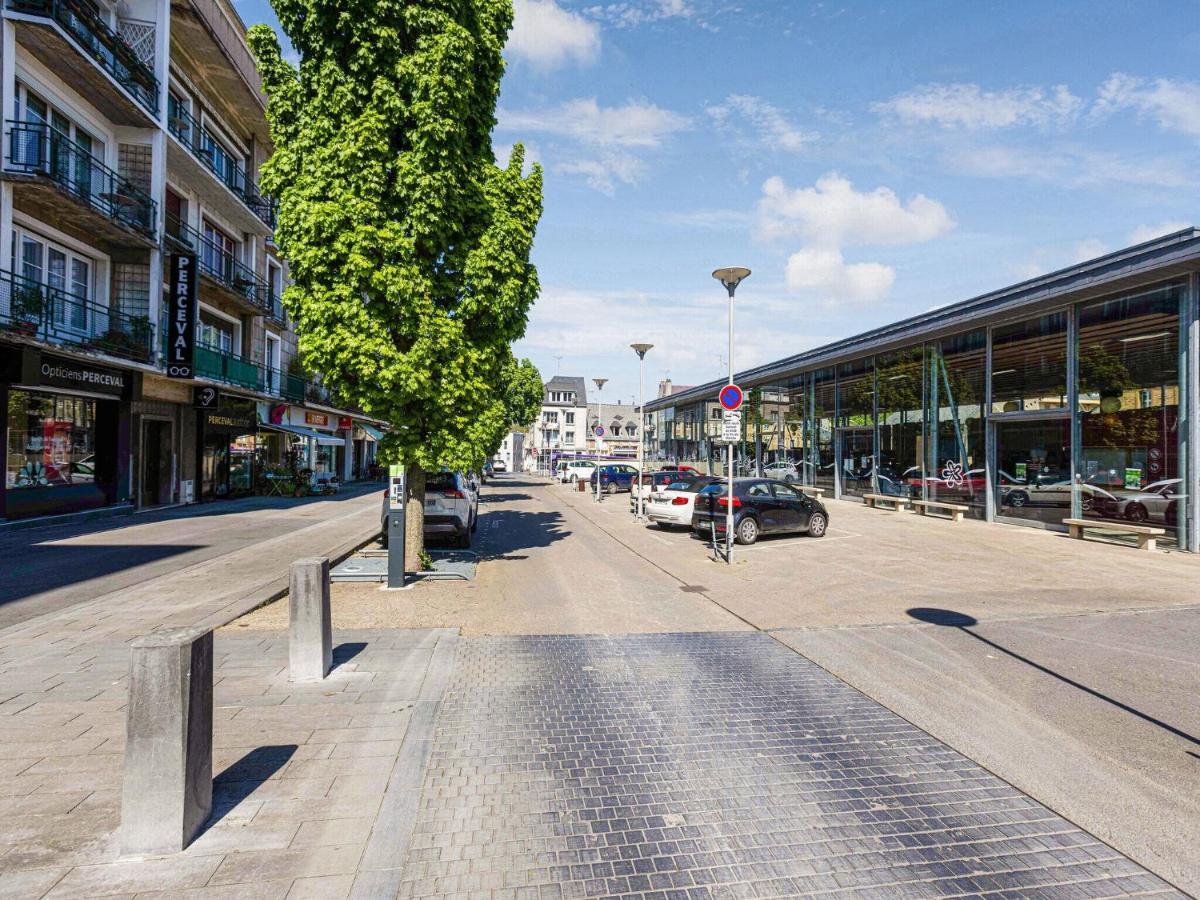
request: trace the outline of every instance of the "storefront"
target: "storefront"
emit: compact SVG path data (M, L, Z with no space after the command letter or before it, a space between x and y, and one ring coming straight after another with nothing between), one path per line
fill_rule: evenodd
M29 348L4 348L0 357L0 409L4 410L6 427L2 461L5 476L0 496L0 518L14 519L75 512L128 503L132 495L130 471L131 453L130 403L140 395L141 372L116 369Z
M743 419L754 424L734 449L748 473L776 462L796 480L823 488L829 497L850 498L873 492L964 504L975 518L1063 530L1065 518L1160 526L1168 546L1200 550L1198 496L1200 393L1200 230L1188 230L1039 279L937 310L739 374L736 378L748 396L774 397L772 409L750 409ZM667 458L720 472L720 457L705 453L697 428L721 385L715 382L648 403L649 411L661 413ZM775 419L788 424L782 440L772 437Z
M258 430L257 406L254 401L230 396L223 396L218 410L198 410L198 470L200 474L200 499L206 501L244 496L254 492L256 475L255 456L255 436Z
M354 420L352 432L353 450L351 474L352 480L365 479L371 477L376 465L379 446L382 441L383 436L379 429L370 423Z

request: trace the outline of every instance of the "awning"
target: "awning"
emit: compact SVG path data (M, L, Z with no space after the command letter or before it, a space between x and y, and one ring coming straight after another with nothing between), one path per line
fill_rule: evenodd
M368 436L368 438L376 442L381 442L383 439L383 435L378 429L373 426L363 422L359 422L358 425Z
M314 430L292 425L263 423L259 427L265 429L288 433L308 439L315 439L318 445L327 446L346 446L343 438L319 432Z

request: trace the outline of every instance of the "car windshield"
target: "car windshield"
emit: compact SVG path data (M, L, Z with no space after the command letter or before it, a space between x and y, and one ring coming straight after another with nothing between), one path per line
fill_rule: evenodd
M695 492L699 490L700 486L695 482L684 480L673 481L666 485L666 490L676 491Z

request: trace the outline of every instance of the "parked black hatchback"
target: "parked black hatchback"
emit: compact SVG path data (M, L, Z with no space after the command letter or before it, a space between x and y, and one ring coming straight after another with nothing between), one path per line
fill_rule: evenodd
M814 537L823 537L827 530L829 519L827 510L818 499L806 496L794 485L773 479L751 478L735 478L733 495L734 539L738 544L753 544L760 534L802 532ZM724 540L728 505L727 482L721 481L709 485L699 492L695 501L691 526L694 533L706 538L715 530L718 538Z

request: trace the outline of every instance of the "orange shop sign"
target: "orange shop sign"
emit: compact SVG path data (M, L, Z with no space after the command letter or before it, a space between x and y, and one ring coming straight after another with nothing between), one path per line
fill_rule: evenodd
M328 426L329 422L329 417L327 414L307 411L305 413L305 423L309 425L324 426Z

